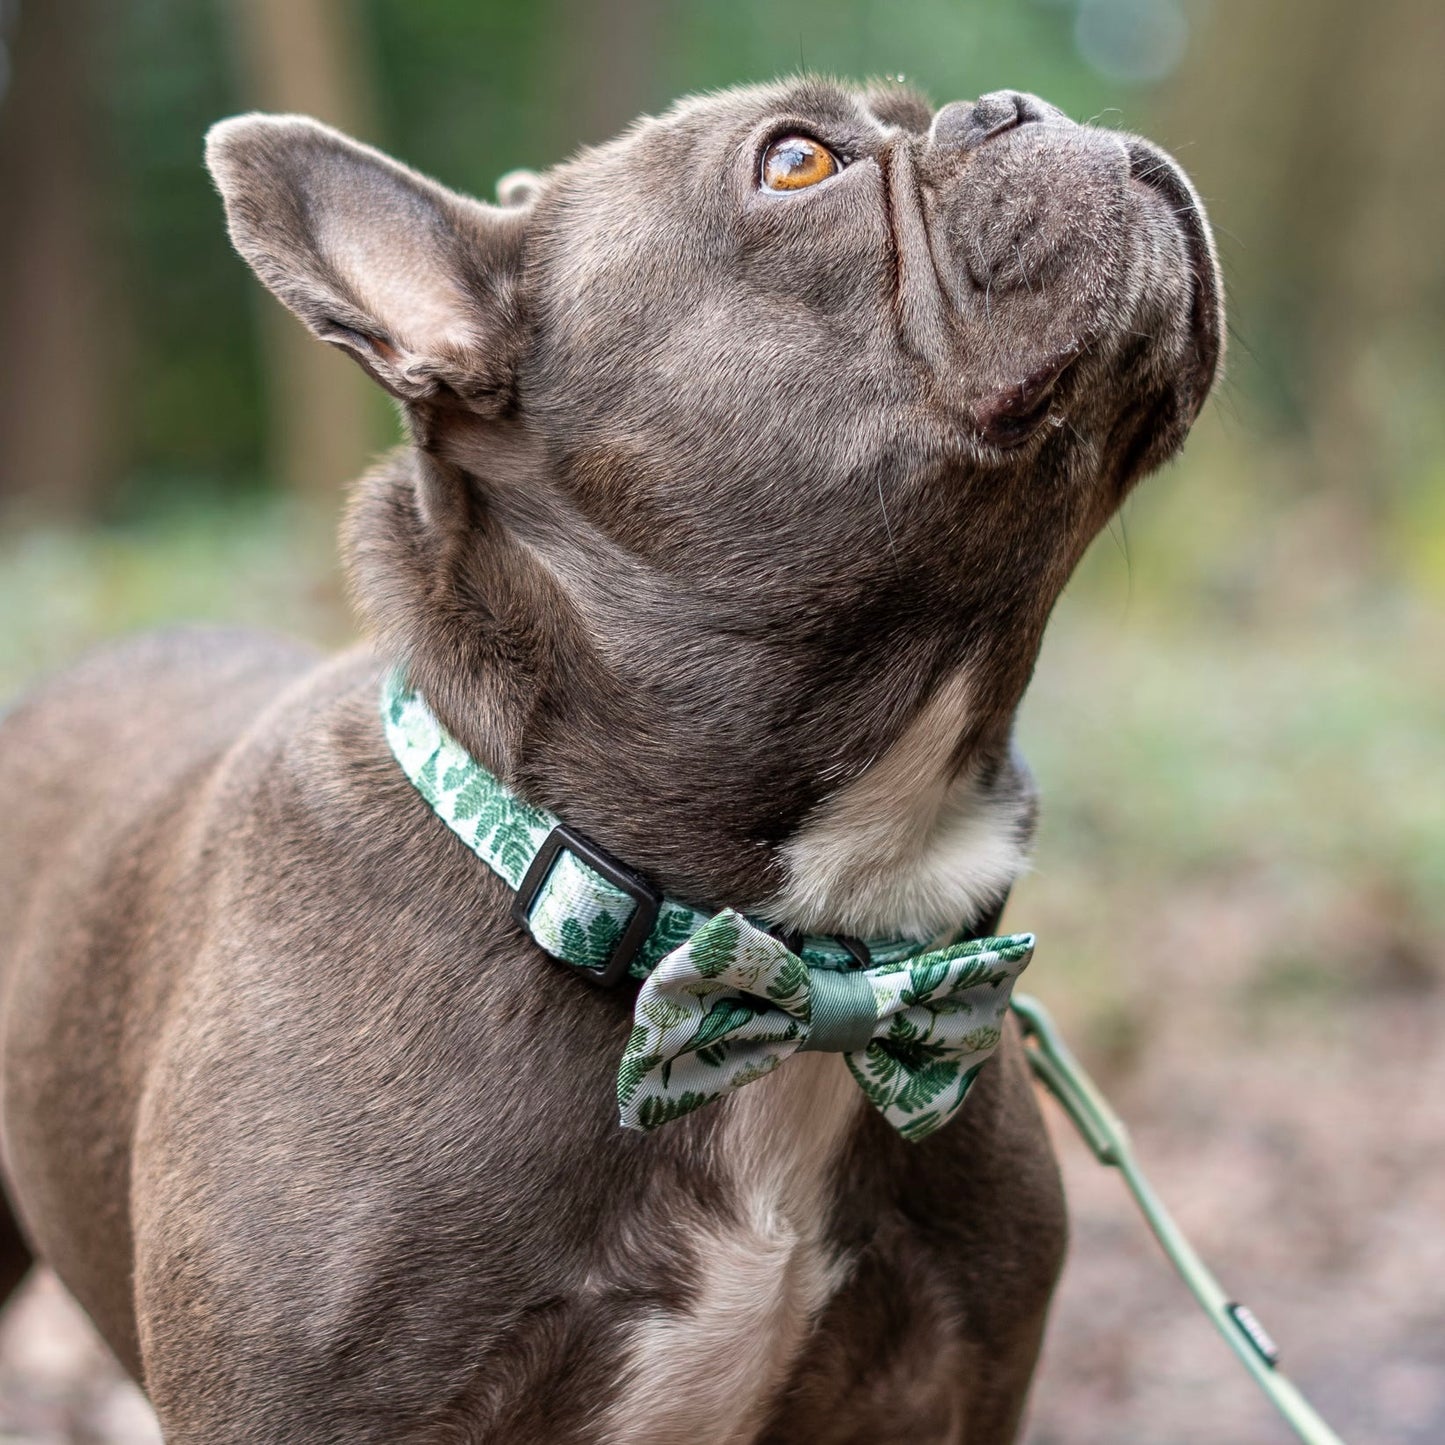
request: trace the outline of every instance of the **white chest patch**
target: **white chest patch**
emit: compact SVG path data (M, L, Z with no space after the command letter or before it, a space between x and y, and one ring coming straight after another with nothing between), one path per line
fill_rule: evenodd
M732 1182L738 1217L694 1241L700 1276L697 1292L686 1312L656 1314L637 1328L620 1392L597 1437L611 1445L740 1445L756 1436L771 1401L792 1370L814 1318L841 1282L841 1265L828 1256L824 1242L832 1169L865 1100L839 1055L805 1053L715 1107L728 1113L714 1136L718 1168Z
M1027 868L1033 806L1031 795L1020 787L984 789L971 774L951 775L951 755L968 702L966 674L956 674L939 689L900 738L864 772L825 801L783 850L788 869L787 883L761 910L780 924L810 932L832 930L860 937L905 936L932 939L992 905Z
M701 1274L696 1293L685 1312L653 1314L636 1329L618 1394L597 1436L612 1445L743 1445L753 1439L801 1354L812 1322L846 1277L846 1263L830 1256L824 1235L835 1167L859 1113L868 1106L839 1055L804 1053L714 1107L726 1115L714 1137L719 1169L732 1183L739 1216L694 1241ZM890 749L825 803L786 847L787 883L761 911L783 925L811 932L834 930L856 936L937 936L993 904L1026 868L1033 799L1020 780L985 790L973 776L951 776L950 757L967 704L967 680L960 674L944 684Z

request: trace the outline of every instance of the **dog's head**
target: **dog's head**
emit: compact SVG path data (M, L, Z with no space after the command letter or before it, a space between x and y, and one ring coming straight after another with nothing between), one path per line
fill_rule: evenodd
M1211 386L1221 348L1220 285L1202 207L1178 167L1146 141L1074 123L1036 99L1006 91L933 111L909 90L800 81L697 97L544 175L509 179L499 207L465 199L307 119L246 116L216 127L208 151L237 247L267 285L319 335L351 354L407 407L417 448L409 465L373 483L355 517L351 547L363 605L463 740L578 824L706 902L747 896L779 877L778 851L810 812L889 749L947 685L957 700L944 760L951 776L1006 770L1011 726L1050 609L1079 556L1138 478L1177 450Z

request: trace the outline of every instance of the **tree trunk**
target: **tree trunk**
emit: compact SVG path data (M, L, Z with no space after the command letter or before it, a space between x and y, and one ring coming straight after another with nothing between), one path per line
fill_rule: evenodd
M111 384L116 360L104 353L105 326L102 248L95 233L93 123L88 103L86 39L94 32L90 0L42 0L22 6L14 40L12 84L0 111L0 187L6 223L0 229L0 370L0 501L22 503L28 512L81 518L92 512L108 486L115 451Z
M374 399L373 387L352 361L318 341L268 297L261 313L261 346L270 417L271 463L275 477L294 493L320 501L338 497L339 487L361 473L384 438L383 405ZM372 129L372 108L354 7L345 0L230 0L240 64L241 94L257 109L308 114L364 139Z

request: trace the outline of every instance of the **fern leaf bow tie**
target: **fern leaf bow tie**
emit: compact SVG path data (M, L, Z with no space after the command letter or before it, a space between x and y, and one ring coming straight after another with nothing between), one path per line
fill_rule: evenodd
M864 1094L906 1139L919 1140L948 1121L963 1103L973 1078L998 1044L1013 984L1033 954L1031 934L971 940L900 961L849 970L812 967L778 940L732 910L724 910L659 962L638 993L633 1029L618 1071L618 1097L623 1125L649 1131L765 1076L796 1051L838 1051Z

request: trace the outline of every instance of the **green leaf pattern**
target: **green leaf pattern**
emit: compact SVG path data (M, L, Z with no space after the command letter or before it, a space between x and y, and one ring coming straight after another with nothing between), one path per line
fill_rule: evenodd
M433 809L467 846L484 858L515 889L532 857L557 821L500 786L444 729L423 699L393 673L384 692L383 719L389 744L400 765ZM511 848L511 860L500 860L493 840L499 835L501 844L525 842L524 849Z
M533 858L559 820L548 811L527 804L480 765L443 728L423 698L394 673L386 681L381 714L388 742L403 770L444 823L514 889L519 886ZM531 911L531 930L538 943L551 954L581 967L600 968L610 958L635 907L626 893L591 870L571 853L561 852ZM633 976L645 978L652 965L685 941L707 921L707 914L667 899L650 936L632 965Z
M731 909L718 914L659 963L640 991L634 1015L636 1025L619 1069L619 1103L623 1125L648 1131L716 1100L770 1071L795 1050L805 1034L807 1021L807 970L795 971L796 955ZM634 1085L636 1057L659 1060ZM772 998L784 979L794 979L793 987ZM625 1074L630 1088L620 1087Z
M811 970L797 954L735 912L726 909L660 962L639 993L633 1031L619 1071L619 1103L623 1125L648 1131L718 1099L770 1072L804 1044L811 1025ZM962 1104L976 1072L997 1046L1013 983L1032 957L1033 937L1016 935L961 943L905 961L876 965L866 970L876 1008L875 1036L864 1050L844 1055L849 1069L864 1094L908 1140L922 1139L948 1121Z

